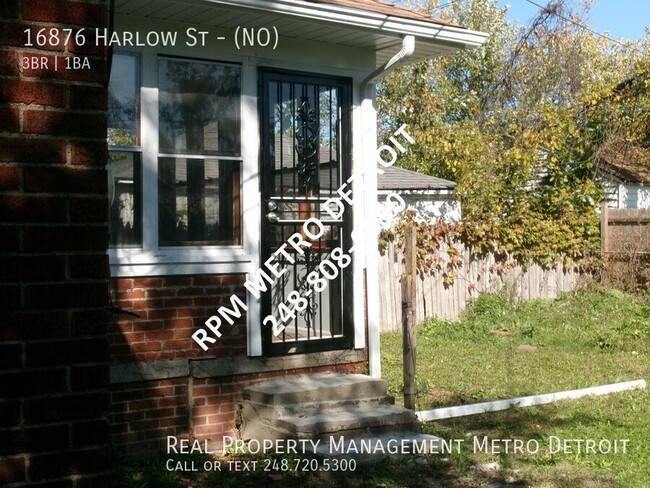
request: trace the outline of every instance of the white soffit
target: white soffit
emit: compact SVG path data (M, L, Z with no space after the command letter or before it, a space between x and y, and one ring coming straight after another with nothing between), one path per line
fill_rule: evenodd
M329 4L307 2L300 0L187 0L182 2L174 0L116 0L116 13L147 19L168 20L190 24L235 29L239 26L254 27L268 27L275 26L278 30L281 42L286 39L306 40L373 50L377 52L377 67L390 59L401 46L401 35L415 35L416 47L412 60L427 59L454 52L460 49L479 46L486 40L487 34L462 28L423 21L402 18L375 12L365 11Z

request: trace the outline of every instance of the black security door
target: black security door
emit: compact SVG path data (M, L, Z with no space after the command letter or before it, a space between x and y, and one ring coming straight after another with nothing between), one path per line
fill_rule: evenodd
M350 177L351 139L350 111L351 103L350 83L348 79L261 69L260 74L261 108L262 263L276 253L276 261L285 272L262 297L264 352L266 356L350 348L352 344L352 263L335 248L346 250L351 247L351 208L347 205L342 217L334 219L322 210L321 204L331 197L338 197L337 190ZM290 240L298 241L296 234L312 245L286 246L282 254L275 252ZM305 224L310 218L319 221L310 225ZM313 241L310 236L323 234Z

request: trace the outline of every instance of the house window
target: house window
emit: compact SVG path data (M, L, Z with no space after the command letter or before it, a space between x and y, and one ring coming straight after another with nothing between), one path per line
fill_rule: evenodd
M156 250L164 248L214 247L241 244L240 214L241 154L241 67L233 65L160 56L156 59L155 70L144 78L157 81L143 85L151 87L141 90L139 54L117 53L113 57L109 93L108 119L109 169L111 184L110 242L113 247L125 248L134 247L151 256L164 256ZM143 95L145 101L142 134L140 128L140 92L152 93L156 96ZM176 254L178 261L184 261L183 254ZM165 258L170 263L173 255L173 251Z
M110 193L109 197L111 202L109 221L110 245L115 246L140 246L142 242L142 198L141 177L140 123L140 57L135 54L118 53L113 56L108 95L108 106L107 111L108 129Z
M161 246L236 244L240 241L239 223L239 195L241 155L240 144L240 67L230 65L166 58L160 58L158 62L159 110L158 207L159 227L159 242Z

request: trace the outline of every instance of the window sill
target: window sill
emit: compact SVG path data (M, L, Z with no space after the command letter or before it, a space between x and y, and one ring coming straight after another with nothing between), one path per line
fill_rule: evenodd
M246 254L241 246L223 246L218 248L208 248L194 247L190 249L184 248L166 248L155 251L144 251L140 249L123 248L119 249L109 249L108 253L112 277L151 276L179 275L220 274L238 274L254 272L253 265L253 257Z

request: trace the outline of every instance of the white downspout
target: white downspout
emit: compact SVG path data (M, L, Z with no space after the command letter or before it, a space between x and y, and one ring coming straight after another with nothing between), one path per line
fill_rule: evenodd
M376 82L382 79L399 66L399 64L405 60L413 54L415 49L415 37L412 35L403 36L401 50L393 56L389 61L369 75L363 82L364 88L364 98L369 98L370 90Z
M362 83L363 96L362 107L364 122L362 129L363 163L362 182L364 191L365 240L367 311L368 337L368 352L369 372L372 377L381 378L379 297L378 250L378 232L376 215L377 195L376 148L377 150L376 113L373 105L374 95L374 84L380 80L410 57L414 53L415 45L415 36L407 35L402 40L402 46L399 52L386 63L368 76Z

